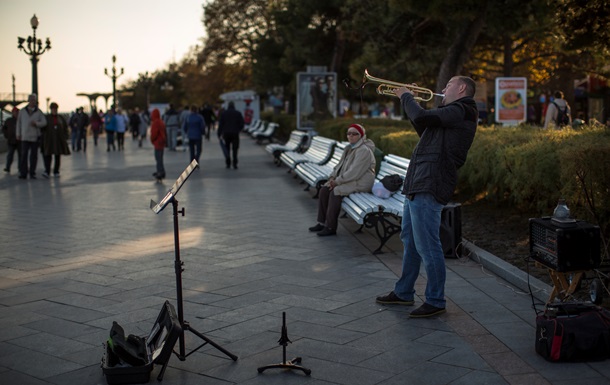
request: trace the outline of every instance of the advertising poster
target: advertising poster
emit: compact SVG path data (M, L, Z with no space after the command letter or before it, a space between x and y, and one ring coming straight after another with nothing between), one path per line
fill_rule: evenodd
M496 114L495 118L496 122L508 125L515 125L526 121L527 116L527 79L523 77L501 77L496 79Z
M297 76L297 128L303 130L311 129L315 127L315 122L324 119L336 118L337 110L337 76L335 72L312 73L308 72L299 72Z

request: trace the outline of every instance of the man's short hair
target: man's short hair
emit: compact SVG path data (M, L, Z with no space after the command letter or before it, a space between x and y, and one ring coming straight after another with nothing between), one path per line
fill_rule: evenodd
M557 99L563 99L564 97L564 95L562 91L557 91L554 93L554 97Z
M476 89L476 84L472 78L465 76L457 76L458 80L463 84L466 86L465 94L468 96L472 97L475 95Z

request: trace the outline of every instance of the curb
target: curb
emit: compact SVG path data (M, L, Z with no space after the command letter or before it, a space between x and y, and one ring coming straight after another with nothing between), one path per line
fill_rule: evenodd
M463 247L467 250L469 258L479 263L484 267L511 284L524 291L529 293L531 291L534 297L538 300L546 304L553 288L547 284L521 270L488 252L476 246L463 238Z

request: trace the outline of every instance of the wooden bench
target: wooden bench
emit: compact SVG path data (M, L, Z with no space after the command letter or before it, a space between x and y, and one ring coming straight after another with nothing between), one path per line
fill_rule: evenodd
M261 144L264 142L262 141L267 141L271 144L273 136L279 125L278 123L271 122L269 123L268 123L264 130L260 130L256 131L252 134L253 138L256 140L257 144Z
M282 153L286 151L302 151L306 145L309 139L307 132L295 130L291 132L288 142L283 144L275 143L268 144L265 148L266 151L271 154L274 158L274 162L279 166L280 164L279 159Z
M335 140L319 136L314 136L312 139L308 148L305 152L291 151L285 151L280 156L280 161L289 167L289 171L294 170L297 165L301 163L310 162L308 163L322 164L326 163L331 157L333 153L333 149L337 142Z
M328 161L322 164L310 163L301 163L296 165L295 172L307 185L306 192L311 187L315 187L317 190L314 198L317 198L319 191L322 186L328 179L334 168L338 163L348 143L346 142L337 142L334 147L332 155Z
M375 254L380 253L382 248L390 238L401 231L401 225L405 195L399 190L386 199L381 198L376 196L370 192L365 192L353 193L343 199L342 204L342 208L345 214L361 225L357 232L362 232L363 227L374 228L377 236L380 241L380 245L373 253ZM409 160L405 158L393 155L386 155L382 161L378 172L376 176L376 182L381 180L384 176L388 175L397 174L404 178L409 164Z

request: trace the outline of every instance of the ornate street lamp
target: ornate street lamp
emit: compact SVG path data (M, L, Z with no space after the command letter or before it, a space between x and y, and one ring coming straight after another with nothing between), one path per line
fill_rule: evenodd
M32 93L38 95L38 87L37 64L39 60L38 57L51 48L51 43L49 38L46 38L45 47L43 48L41 39L36 39L36 30L39 24L39 21L35 14L30 21L31 26L33 30L33 35L26 38L18 37L18 49L22 50L31 57L32 67ZM27 42L27 47L23 47L25 42Z
M118 98L117 100L116 85L116 81L120 76L124 74L124 69L122 68L121 67L120 72L117 76L117 70L115 65L116 61L116 57L114 54L112 57L113 66L112 67L112 75L108 75L108 71L105 67L104 72L104 74L111 78L112 82L112 86L113 92L112 91L113 99L113 103L114 107L118 107L119 103Z
M148 72L147 70L144 74L139 74L142 80L142 83L145 89L146 95L146 107L147 111L150 106L150 88L152 84L152 79Z

